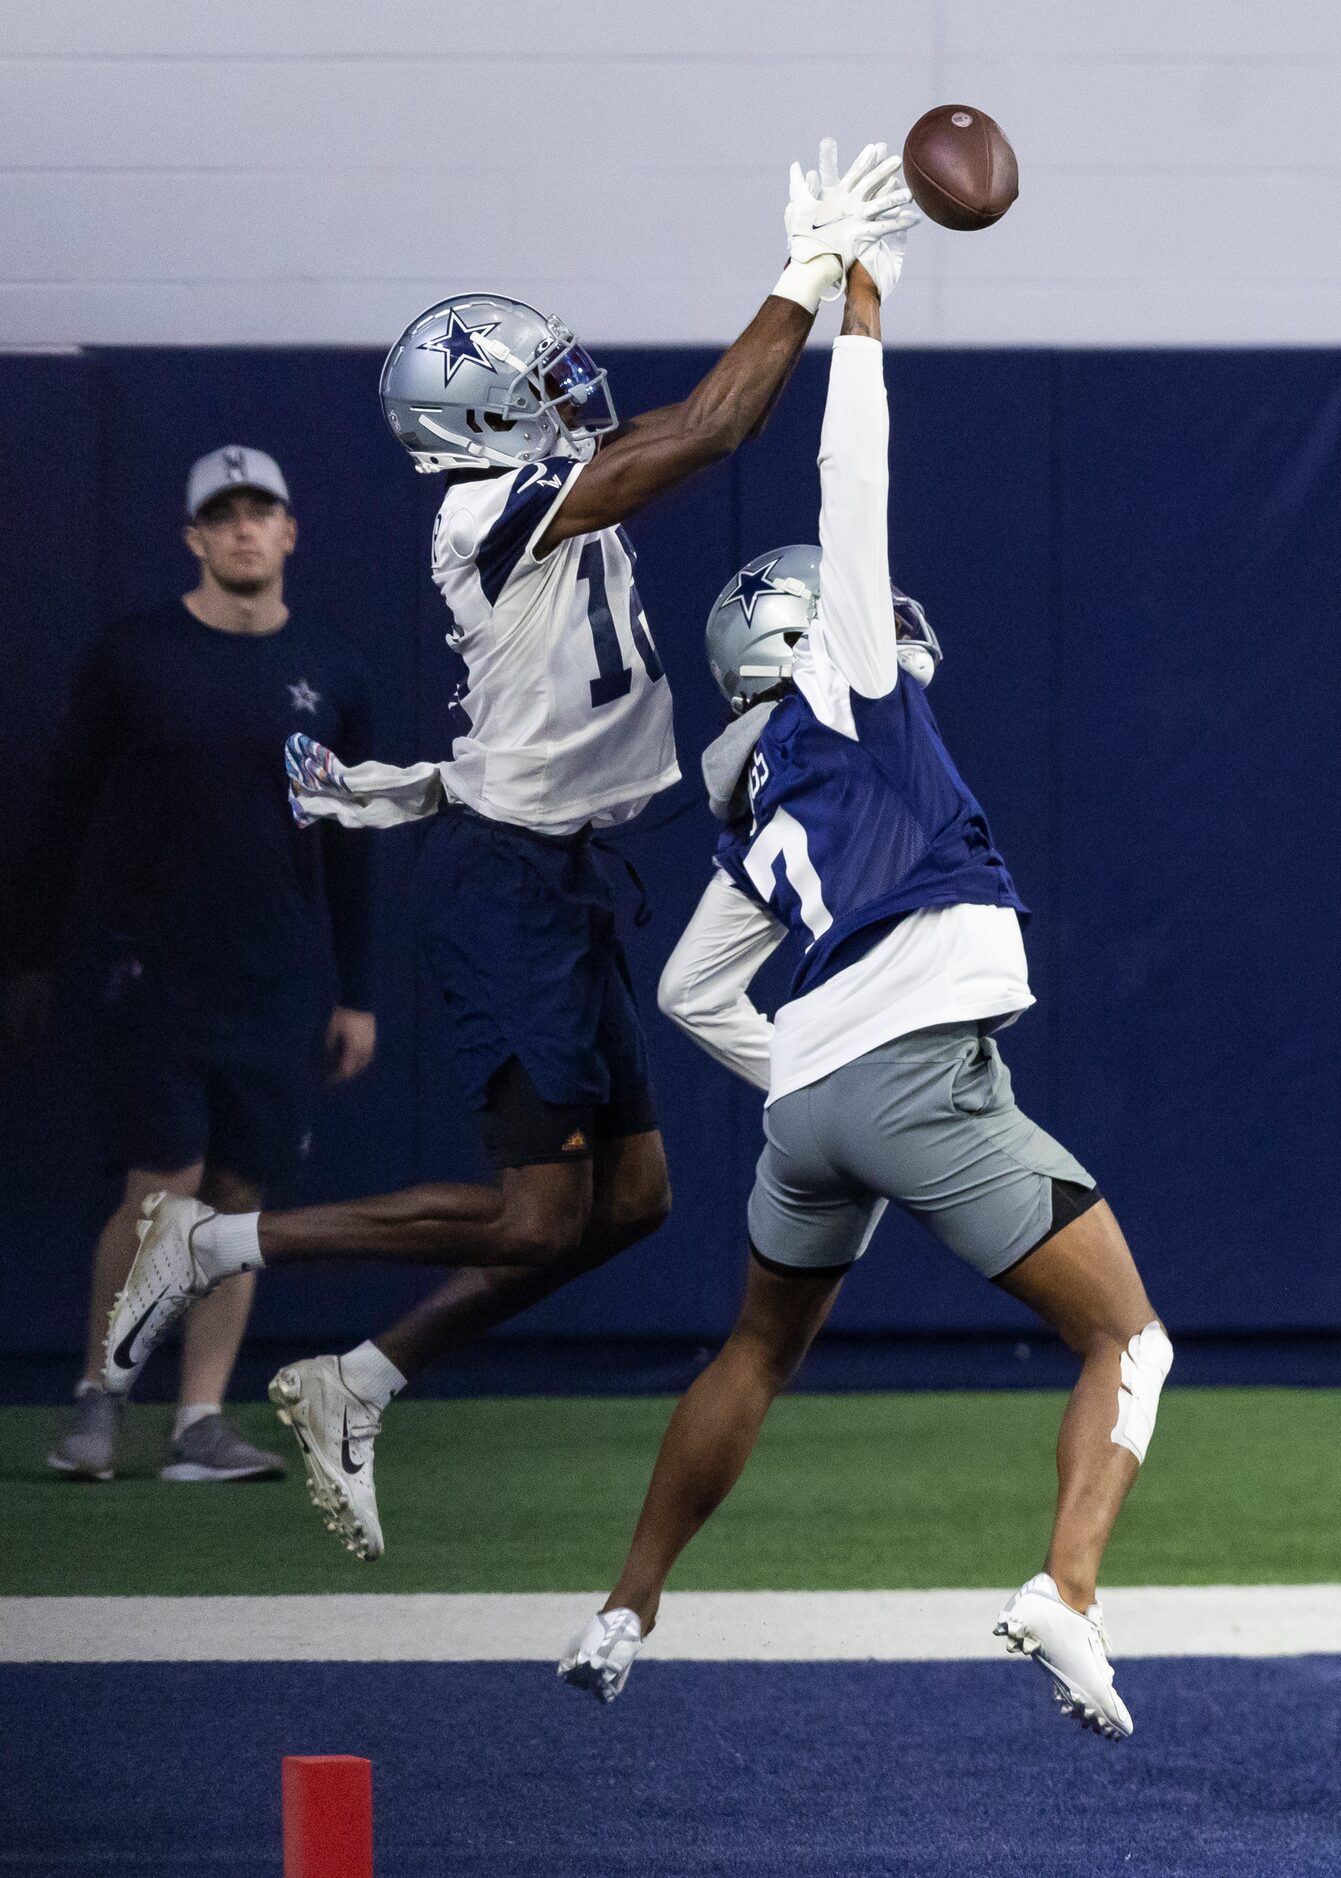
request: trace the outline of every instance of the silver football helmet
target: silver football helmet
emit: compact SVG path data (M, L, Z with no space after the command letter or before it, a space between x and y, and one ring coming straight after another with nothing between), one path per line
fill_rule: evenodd
M420 315L393 345L381 372L380 395L386 420L421 472L487 464L509 467L554 455L590 459L600 436L618 424L606 377L565 325L525 304L496 294L474 293L451 296Z
M737 715L760 695L792 675L793 649L815 619L820 589L820 547L795 543L759 556L747 563L724 588L710 612L705 637L708 660L716 682ZM920 605L892 584L900 666L924 686L930 683L942 655L940 644Z

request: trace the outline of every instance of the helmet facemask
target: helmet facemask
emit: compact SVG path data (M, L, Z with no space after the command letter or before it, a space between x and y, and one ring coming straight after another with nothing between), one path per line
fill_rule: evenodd
M550 417L568 450L554 449L550 454L569 454L586 461L594 455L600 436L616 429L618 422L605 368L599 368L569 330L554 318L547 323L554 337L552 347L542 354L528 376L539 395L538 412ZM581 421L572 421L575 412Z
M920 604L891 583L897 638L897 653L901 670L913 677L924 689L930 684L943 657L942 649L937 636Z

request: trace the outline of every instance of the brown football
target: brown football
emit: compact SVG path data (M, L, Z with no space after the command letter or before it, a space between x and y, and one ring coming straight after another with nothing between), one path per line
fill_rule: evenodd
M952 230L983 229L998 221L1018 195L1018 171L1015 153L995 120L973 106L943 105L925 113L908 132L904 148L904 176L916 203L930 219Z

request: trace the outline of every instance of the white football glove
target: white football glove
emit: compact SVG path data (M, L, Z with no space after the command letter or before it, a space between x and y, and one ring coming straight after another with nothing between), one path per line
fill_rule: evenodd
M816 172L804 176L798 163L792 163L790 178L790 198L785 218L791 260L801 265L829 254L836 257L845 273L860 250L893 230L910 197L898 176L902 158L889 158L885 144L868 144L842 177L837 174L836 145L828 138L820 146L819 190L815 189Z
M285 744L285 759L289 782L289 806L295 822L302 828L327 817L348 828L385 828L437 814L446 803L457 800L446 787L438 764L425 761L404 769L370 761L347 767L329 748L301 733L294 733Z
M900 158L888 159L886 144L868 144L843 176L838 176L834 140L824 140L819 161L830 181L826 189L817 170L803 173L798 162L791 165L789 203L784 217L789 241L789 266L774 292L793 298L813 312L821 298L834 295L858 253L901 228L909 196L899 177Z
M882 301L896 287L903 267L908 233L922 218L902 177L902 160L899 154L887 158L885 144L874 146L881 156L874 173L882 178L881 187L888 225L882 236L859 245L854 255L872 276ZM819 146L819 169L811 178L815 186L812 191L822 203L841 199L851 184L852 169L844 177L839 175L836 142L825 138ZM860 165L871 146L856 161Z

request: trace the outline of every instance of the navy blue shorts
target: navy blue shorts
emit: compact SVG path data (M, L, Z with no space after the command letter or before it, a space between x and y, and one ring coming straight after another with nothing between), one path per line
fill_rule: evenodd
M325 1031L330 1005L327 988L302 975L203 986L164 975L126 948L88 966L86 979L91 1005L94 1082L108 1158L118 1169L169 1172L202 1161L263 1187L287 1175L307 1150L323 1064Z
M619 1138L656 1129L646 1047L626 961L617 933L612 893L586 838L552 839L451 808L435 823L421 852L414 886L421 948L444 997L464 1092L473 1109L486 1112L485 1142L496 1165L562 1158L560 1149L510 1148L486 1122L503 1067L515 1058L542 1102L556 1109L587 1112L594 1140ZM587 1133L579 1121L568 1134Z

